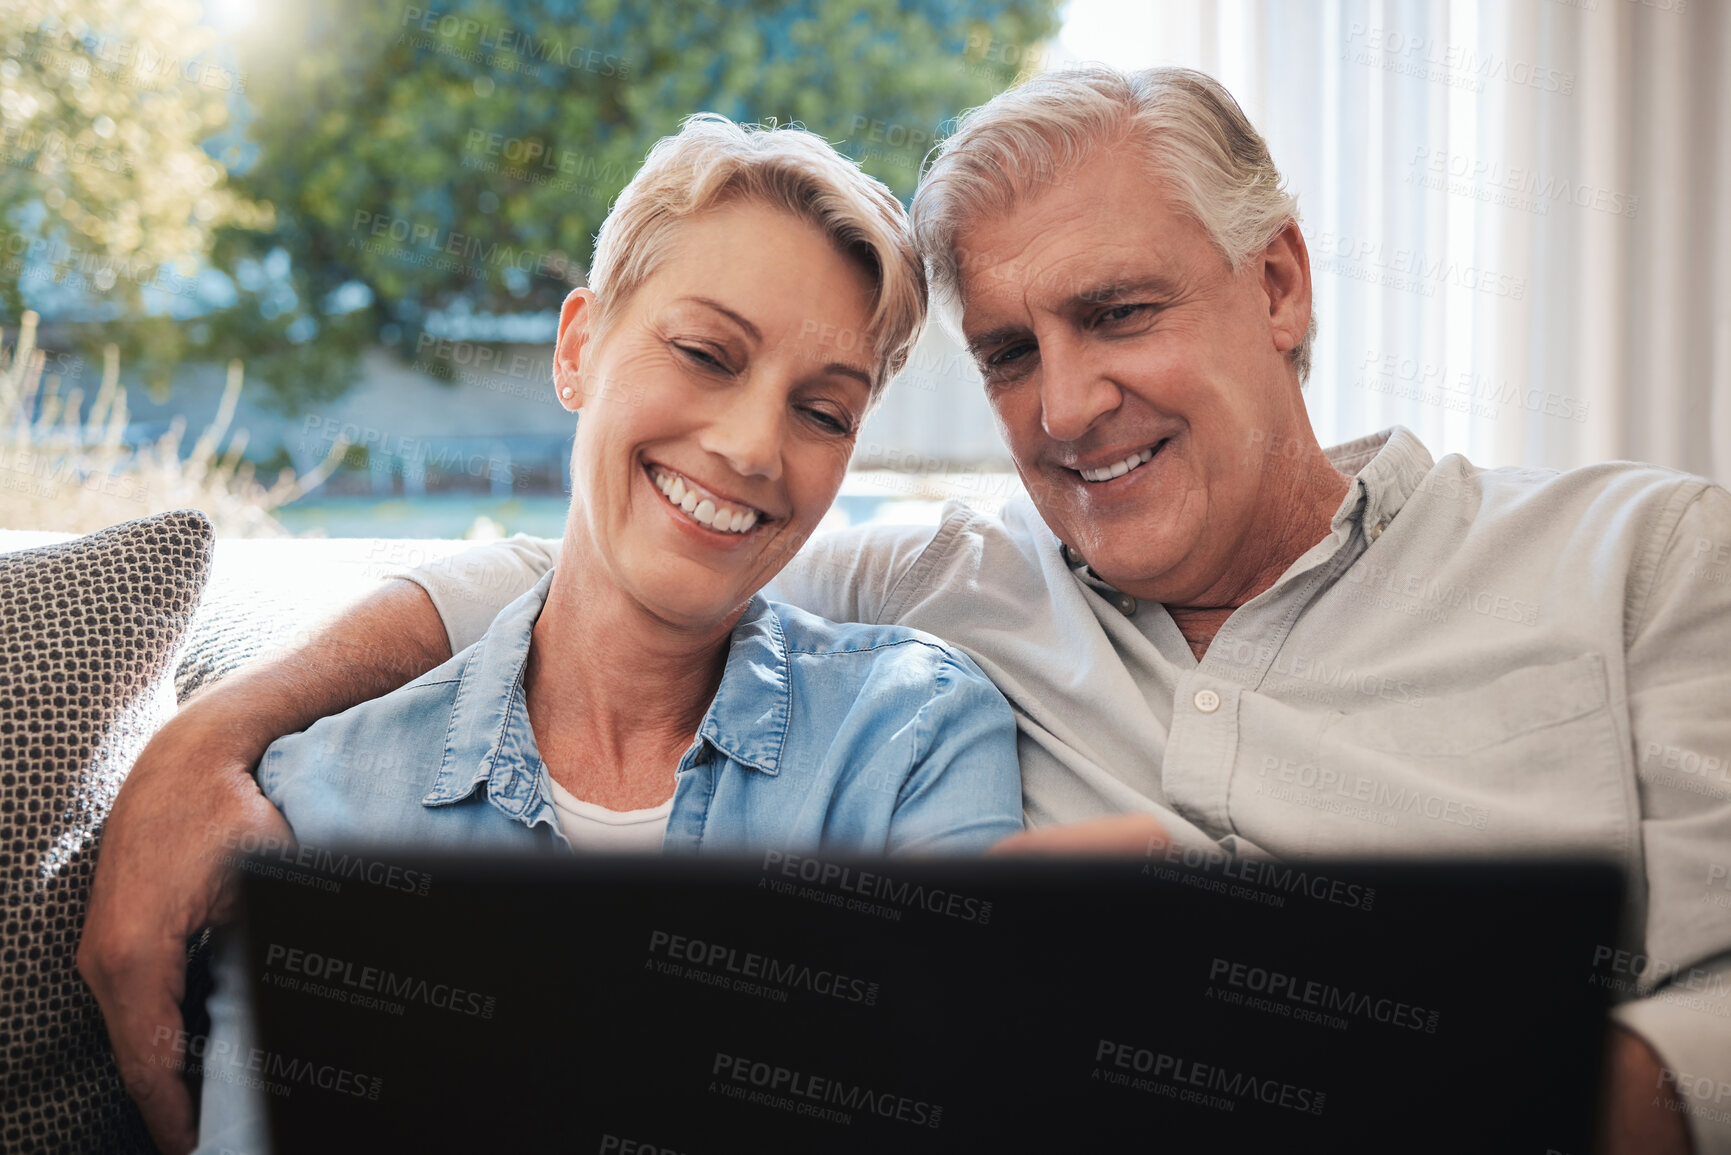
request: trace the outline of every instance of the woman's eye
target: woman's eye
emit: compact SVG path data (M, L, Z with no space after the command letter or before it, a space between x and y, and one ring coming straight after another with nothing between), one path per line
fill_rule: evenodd
M704 368L725 370L726 366L717 356L700 347L675 343L675 347L690 360Z

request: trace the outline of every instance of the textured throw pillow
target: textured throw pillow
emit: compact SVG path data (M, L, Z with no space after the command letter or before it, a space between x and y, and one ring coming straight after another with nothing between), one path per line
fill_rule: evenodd
M214 532L204 514L183 510L132 521L72 541L0 555L0 1149L9 1152L148 1152L154 1149L120 1081L96 1003L76 971L75 957L101 830L120 785L149 736L174 712L173 656L192 618L210 563Z

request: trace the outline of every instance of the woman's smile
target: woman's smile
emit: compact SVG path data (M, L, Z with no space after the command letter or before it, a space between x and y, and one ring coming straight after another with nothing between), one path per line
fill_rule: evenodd
M650 462L645 465L646 475L664 498L667 506L682 522L707 531L713 536L738 538L747 535L756 527L772 520L765 512L753 506L719 494L688 476L658 463Z

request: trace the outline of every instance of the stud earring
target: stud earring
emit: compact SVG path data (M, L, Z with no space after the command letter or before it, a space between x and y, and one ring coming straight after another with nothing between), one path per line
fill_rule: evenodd
M571 399L574 395L574 388L567 386L561 389L561 396L566 399Z

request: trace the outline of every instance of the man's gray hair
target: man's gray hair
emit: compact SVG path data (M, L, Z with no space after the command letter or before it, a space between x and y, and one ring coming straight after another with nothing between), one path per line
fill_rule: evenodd
M1065 183L1099 149L1127 143L1139 148L1149 163L1151 176L1203 229L1234 272L1266 248L1287 224L1298 221L1296 198L1286 190L1265 143L1230 93L1215 79L1193 69L1162 67L1127 74L1105 66L1085 66L1036 76L963 115L955 131L933 150L911 208L915 234L935 294L953 304L960 299L961 258L956 244L959 233L979 217L1004 213L1045 185ZM1290 356L1301 382L1308 377L1316 325L1313 312L1309 330Z

